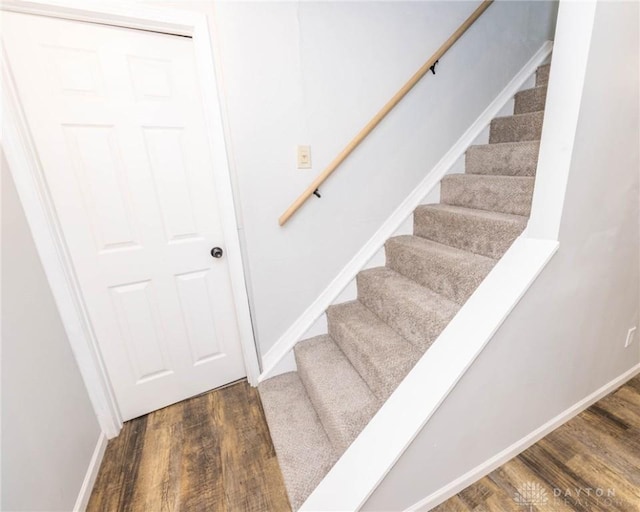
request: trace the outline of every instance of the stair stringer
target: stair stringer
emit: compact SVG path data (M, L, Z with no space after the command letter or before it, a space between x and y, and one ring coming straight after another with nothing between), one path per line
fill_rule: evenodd
M415 209L426 202L436 202L433 194L439 195L439 183L445 175L454 172L462 172L463 167L457 164L463 161L466 150L486 134L488 139L488 127L493 119L513 105L513 98L531 79L538 67L546 62L553 50L553 41L546 41L472 124L435 166L426 175L422 181L316 299L298 318L276 342L263 357L263 371L259 378L260 382L284 372L295 370L295 363L291 351L298 341L316 335L326 333L325 311L330 305L350 300L349 293L355 297L355 277L362 270L384 264L384 245L389 238L404 233L403 226L412 226L411 218Z

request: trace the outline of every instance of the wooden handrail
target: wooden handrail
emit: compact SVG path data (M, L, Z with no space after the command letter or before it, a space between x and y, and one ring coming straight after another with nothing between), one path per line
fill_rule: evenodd
M382 120L404 97L466 31L489 6L495 0L483 0L480 5L464 22L419 69L365 126L332 161L278 219L280 226L284 225L302 205L339 166L353 151L373 130Z

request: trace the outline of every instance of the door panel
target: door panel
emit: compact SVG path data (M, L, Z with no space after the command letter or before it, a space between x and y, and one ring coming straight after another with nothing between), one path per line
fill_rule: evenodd
M210 282L209 269L190 272L176 276L176 285L180 301L183 318L190 344L192 361L193 364L202 364L225 353L220 342L221 336L212 337L211 333L216 331L216 322L213 315L202 315L198 313L203 306L206 310L212 312L215 306L212 291L209 286Z
M141 282L111 287L113 305L118 322L121 338L129 359L134 378L139 383L160 376L171 373L163 348L167 341L163 339L164 330L157 305L159 301L151 280Z
M149 160L158 201L162 214L166 236L169 243L193 238L199 236L194 213L194 206L191 199L191 193L185 168L185 158L183 141L184 135L182 128L166 127L144 127L143 132L147 154Z
M136 223L132 212L131 197L123 164L121 158L114 126L86 125L71 125L67 124L62 126L63 134L76 179L82 192L85 210L89 216L93 235L99 252L115 249L139 247L134 227Z
M3 39L16 84L43 169L46 182L71 257L91 323L124 419L129 419L245 376L226 258L212 259L209 250L224 243L211 162L190 38L16 13L4 13Z

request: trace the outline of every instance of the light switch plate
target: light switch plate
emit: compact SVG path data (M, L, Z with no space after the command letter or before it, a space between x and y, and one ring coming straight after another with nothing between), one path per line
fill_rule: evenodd
M297 148L297 165L298 169L311 169L311 151L309 145L299 145Z

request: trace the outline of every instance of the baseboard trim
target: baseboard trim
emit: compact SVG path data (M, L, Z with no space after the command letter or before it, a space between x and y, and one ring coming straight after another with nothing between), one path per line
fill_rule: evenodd
M263 358L263 371L259 378L260 382L274 375L274 369L313 324L325 311L374 255L382 248L384 244L421 203L425 196L431 192L458 159L462 157L467 149L505 105L552 52L553 45L552 41L546 41L449 150L414 190L391 215L306 310L295 321L266 353Z
M103 433L101 433L98 439L91 459L88 466L87 471L74 506L74 512L83 512L86 510L97 475L107 446L108 440L107 436Z
M430 510L479 480L516 456L608 394L635 376L640 373L640 362L630 369L556 416L540 427L481 464L405 510L405 512L414 512Z

